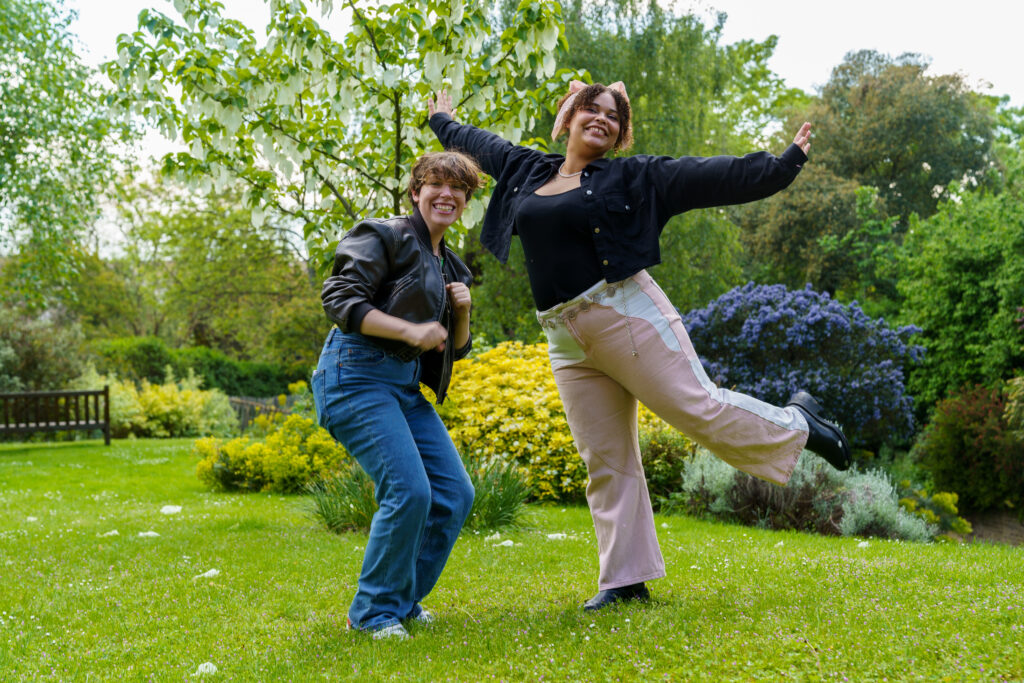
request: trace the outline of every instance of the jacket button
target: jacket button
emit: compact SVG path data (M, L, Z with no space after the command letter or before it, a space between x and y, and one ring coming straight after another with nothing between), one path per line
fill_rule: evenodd
M602 262L603 265L607 266L608 264L609 263L607 259L604 259Z
M600 233L600 228L594 228L594 233L596 234Z
M589 172L584 172L584 177L589 177Z
M518 186L514 187L513 191L514 193L518 191L518 187L516 187Z
M587 195L591 195L592 193L592 191L588 189L586 192Z
M628 211L629 209L630 211L630 205L626 204L624 208Z

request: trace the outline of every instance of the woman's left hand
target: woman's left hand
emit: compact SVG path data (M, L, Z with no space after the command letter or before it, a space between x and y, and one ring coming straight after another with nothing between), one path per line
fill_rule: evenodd
M464 316L469 314L471 307L471 297L469 288L463 282L453 282L446 286L450 301L457 316Z
M434 98L429 95L427 100L428 108L428 115L432 116L436 113L445 113L454 118L454 109L451 97L447 91L442 89L437 92L437 96L436 103Z
M810 147L810 139L811 123L805 121L794 138L794 143L802 150L805 155L807 155Z

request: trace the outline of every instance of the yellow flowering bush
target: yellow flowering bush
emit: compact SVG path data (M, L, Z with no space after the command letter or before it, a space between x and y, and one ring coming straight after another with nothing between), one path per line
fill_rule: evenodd
M199 479L210 486L224 490L247 490L281 492L298 492L311 482L338 472L346 455L344 448L310 418L295 413L275 422L277 428L269 430L263 440L247 436L225 441L215 438L198 439L193 445L192 453L200 458L196 472Z
M513 341L503 343L474 357L458 361L454 367L450 394L438 411L460 453L480 468L496 462L513 463L521 468L538 500L576 499L583 496L586 486L586 469L575 447L553 377L548 365L546 344L527 345Z
M222 437L237 433L237 418L226 394L217 389L201 390L201 380L190 370L188 376L178 381L169 370L164 384L153 384L143 380L138 388L133 382L99 374L92 366L70 385L76 389L100 389L105 385L110 386L110 414L112 437L117 438L133 437L175 437L209 435Z
M899 483L900 492L899 505L908 512L923 519L927 523L936 526L940 533L938 538L947 540L968 535L973 531L970 522L958 515L959 495L953 492L937 492L930 495L927 489L914 487L909 480L904 480Z
M476 356L457 362L453 371L452 390L445 402L438 410L460 452L478 467L485 467L495 462L514 463L524 471L532 488L534 497L540 500L567 500L583 498L587 483L586 468L574 444L548 360L546 344L525 345L519 342L504 342ZM661 431L670 428L645 407L640 406L640 431Z

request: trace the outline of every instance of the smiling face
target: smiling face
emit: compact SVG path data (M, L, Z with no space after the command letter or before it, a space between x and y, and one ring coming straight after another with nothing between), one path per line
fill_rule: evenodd
M569 146L577 145L593 154L602 156L617 145L620 135L620 116L615 99L610 92L606 91L596 96L592 102L583 105L574 112L568 125L569 131Z
M467 188L456 181L444 179L435 174L431 174L417 191L412 191L412 198L429 229L433 232L439 232L443 233L445 229L459 220L465 208L467 199Z

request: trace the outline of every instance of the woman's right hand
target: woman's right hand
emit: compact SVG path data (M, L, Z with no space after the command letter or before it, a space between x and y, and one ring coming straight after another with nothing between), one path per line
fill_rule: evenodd
M437 92L436 104L433 96L428 96L428 113L431 117L436 113L445 113L454 118L452 102L451 98L447 91L442 89Z
M440 323L435 321L426 323L410 323L406 329L403 341L424 351L436 350L441 352L444 348L444 343L448 335L446 328Z

